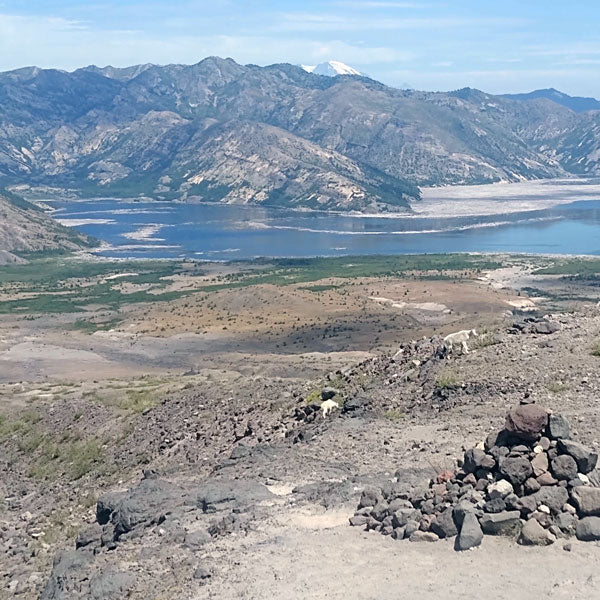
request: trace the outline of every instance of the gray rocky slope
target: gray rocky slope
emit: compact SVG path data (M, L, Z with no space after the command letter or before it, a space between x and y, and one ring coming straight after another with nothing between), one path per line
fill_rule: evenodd
M398 210L419 196L416 185L457 184L563 176L598 174L599 118L597 112L578 113L545 98L522 101L493 96L469 88L446 94L393 89L361 76L326 77L305 72L302 68L284 64L260 67L212 57L193 65L144 65L123 69L89 67L70 73L29 68L0 74L0 183L70 187L85 195L109 194L127 196L150 194L173 198L331 209Z
M23 253L53 250L75 250L90 246L93 242L85 236L60 225L35 206L9 193L0 191L0 264L23 262L19 255Z

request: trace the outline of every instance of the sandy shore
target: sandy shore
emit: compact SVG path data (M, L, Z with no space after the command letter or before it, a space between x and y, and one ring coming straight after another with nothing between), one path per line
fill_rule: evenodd
M600 200L600 181L596 179L554 179L512 183L504 183L464 186L430 187L422 188L422 201L412 205L416 217L447 217L486 216L542 210L579 201Z

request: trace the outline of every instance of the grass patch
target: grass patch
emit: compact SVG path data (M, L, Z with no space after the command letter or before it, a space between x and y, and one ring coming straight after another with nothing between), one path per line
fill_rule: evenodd
M592 347L591 351L591 355L593 356L600 357L600 340L597 340Z
M383 417L384 415L384 418L390 421L395 422L402 420L406 416L402 412L396 409L390 409L386 411L385 411Z
M436 387L439 389L444 389L455 388L459 386L460 382L457 375L452 371L445 371L439 375L436 381Z
M79 479L97 467L102 467L104 457L101 442L95 437L84 440L68 436L57 438L46 434L38 447L40 451L35 453L34 462L29 471L30 476L44 480L54 481L63 478L74 481Z
M533 271L533 275L558 275L585 276L596 276L600 274L600 259L590 258L570 258L558 261L548 266L537 269Z
M83 319L79 319L72 325L72 329L83 332L83 333L92 334L101 331L108 331L118 326L123 321L117 317L108 321L98 322L90 321Z
M321 389L319 388L320 389L315 389L310 392L306 397L306 404L310 404L314 403L321 402Z

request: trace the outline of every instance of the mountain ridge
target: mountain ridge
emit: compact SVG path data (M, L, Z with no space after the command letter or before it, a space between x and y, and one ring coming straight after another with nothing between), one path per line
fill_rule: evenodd
M467 88L449 93L394 89L362 75L329 77L306 72L303 68L285 63L266 66L241 65L230 59L209 57L193 65L135 65L124 69L88 67L70 73L32 68L0 74L0 185L67 188L82 196L148 196L161 198L363 211L405 210L420 197L417 186L480 183L599 174L600 116L593 113L577 113L546 98L515 100Z

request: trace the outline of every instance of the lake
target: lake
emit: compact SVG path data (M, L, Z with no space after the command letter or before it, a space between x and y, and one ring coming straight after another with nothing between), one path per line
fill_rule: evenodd
M261 256L281 257L462 252L502 252L600 255L600 200L586 200L540 210L531 210L504 215L470 216L436 218L429 216L366 217L241 206L103 199L80 201L52 200L45 201L55 209L53 216L64 224L72 226L105 242L98 254L106 257L129 258L191 258L199 260L219 260L246 259Z

